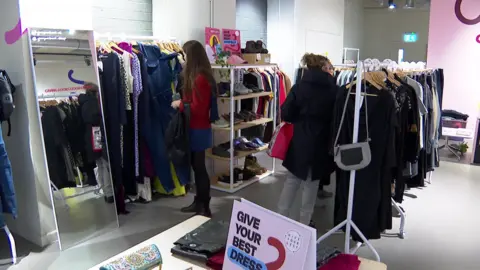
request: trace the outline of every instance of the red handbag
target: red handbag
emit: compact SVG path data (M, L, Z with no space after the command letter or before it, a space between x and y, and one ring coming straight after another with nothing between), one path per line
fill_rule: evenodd
M286 157L290 142L293 136L293 132L294 128L293 124L285 123L287 122L282 122L275 130L271 141L267 153L270 157L279 159L283 161Z

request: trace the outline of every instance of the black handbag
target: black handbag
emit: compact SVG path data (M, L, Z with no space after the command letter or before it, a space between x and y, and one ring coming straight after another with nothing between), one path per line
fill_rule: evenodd
M8 125L8 136L10 136L11 130L11 126L10 117L13 112L15 107L13 101L13 95L15 92L15 86L11 82L10 78L5 70L0 70L0 122L7 121Z

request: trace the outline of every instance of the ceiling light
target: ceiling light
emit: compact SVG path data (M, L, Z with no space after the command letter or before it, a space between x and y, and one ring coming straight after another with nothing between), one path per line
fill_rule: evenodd
M410 9L415 7L415 0L406 0L406 2L404 8Z

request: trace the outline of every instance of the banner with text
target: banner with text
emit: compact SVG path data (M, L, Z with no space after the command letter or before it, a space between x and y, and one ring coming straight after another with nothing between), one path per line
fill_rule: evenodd
M233 208L230 224L223 269L261 270L280 269L314 269L316 261L316 232L314 229L282 216L242 199L242 202L235 201Z
M232 55L233 54L237 54L237 55L241 54L241 35L239 30L231 29L222 29L224 48L225 51L230 51Z
M220 37L220 30L216 28L205 27L205 47L207 55L210 61L210 63L214 63L217 58L218 54L220 54L222 50L222 45Z

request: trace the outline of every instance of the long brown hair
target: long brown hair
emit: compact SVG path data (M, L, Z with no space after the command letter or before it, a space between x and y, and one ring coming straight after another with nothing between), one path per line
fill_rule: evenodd
M185 95L190 96L192 95L192 92L195 87L195 81L198 75L204 75L210 83L214 82L212 68L203 45L199 42L195 40L190 40L183 45L183 49L186 55L186 63L184 68L182 72L183 84L182 90ZM197 95L200 92L196 91Z

